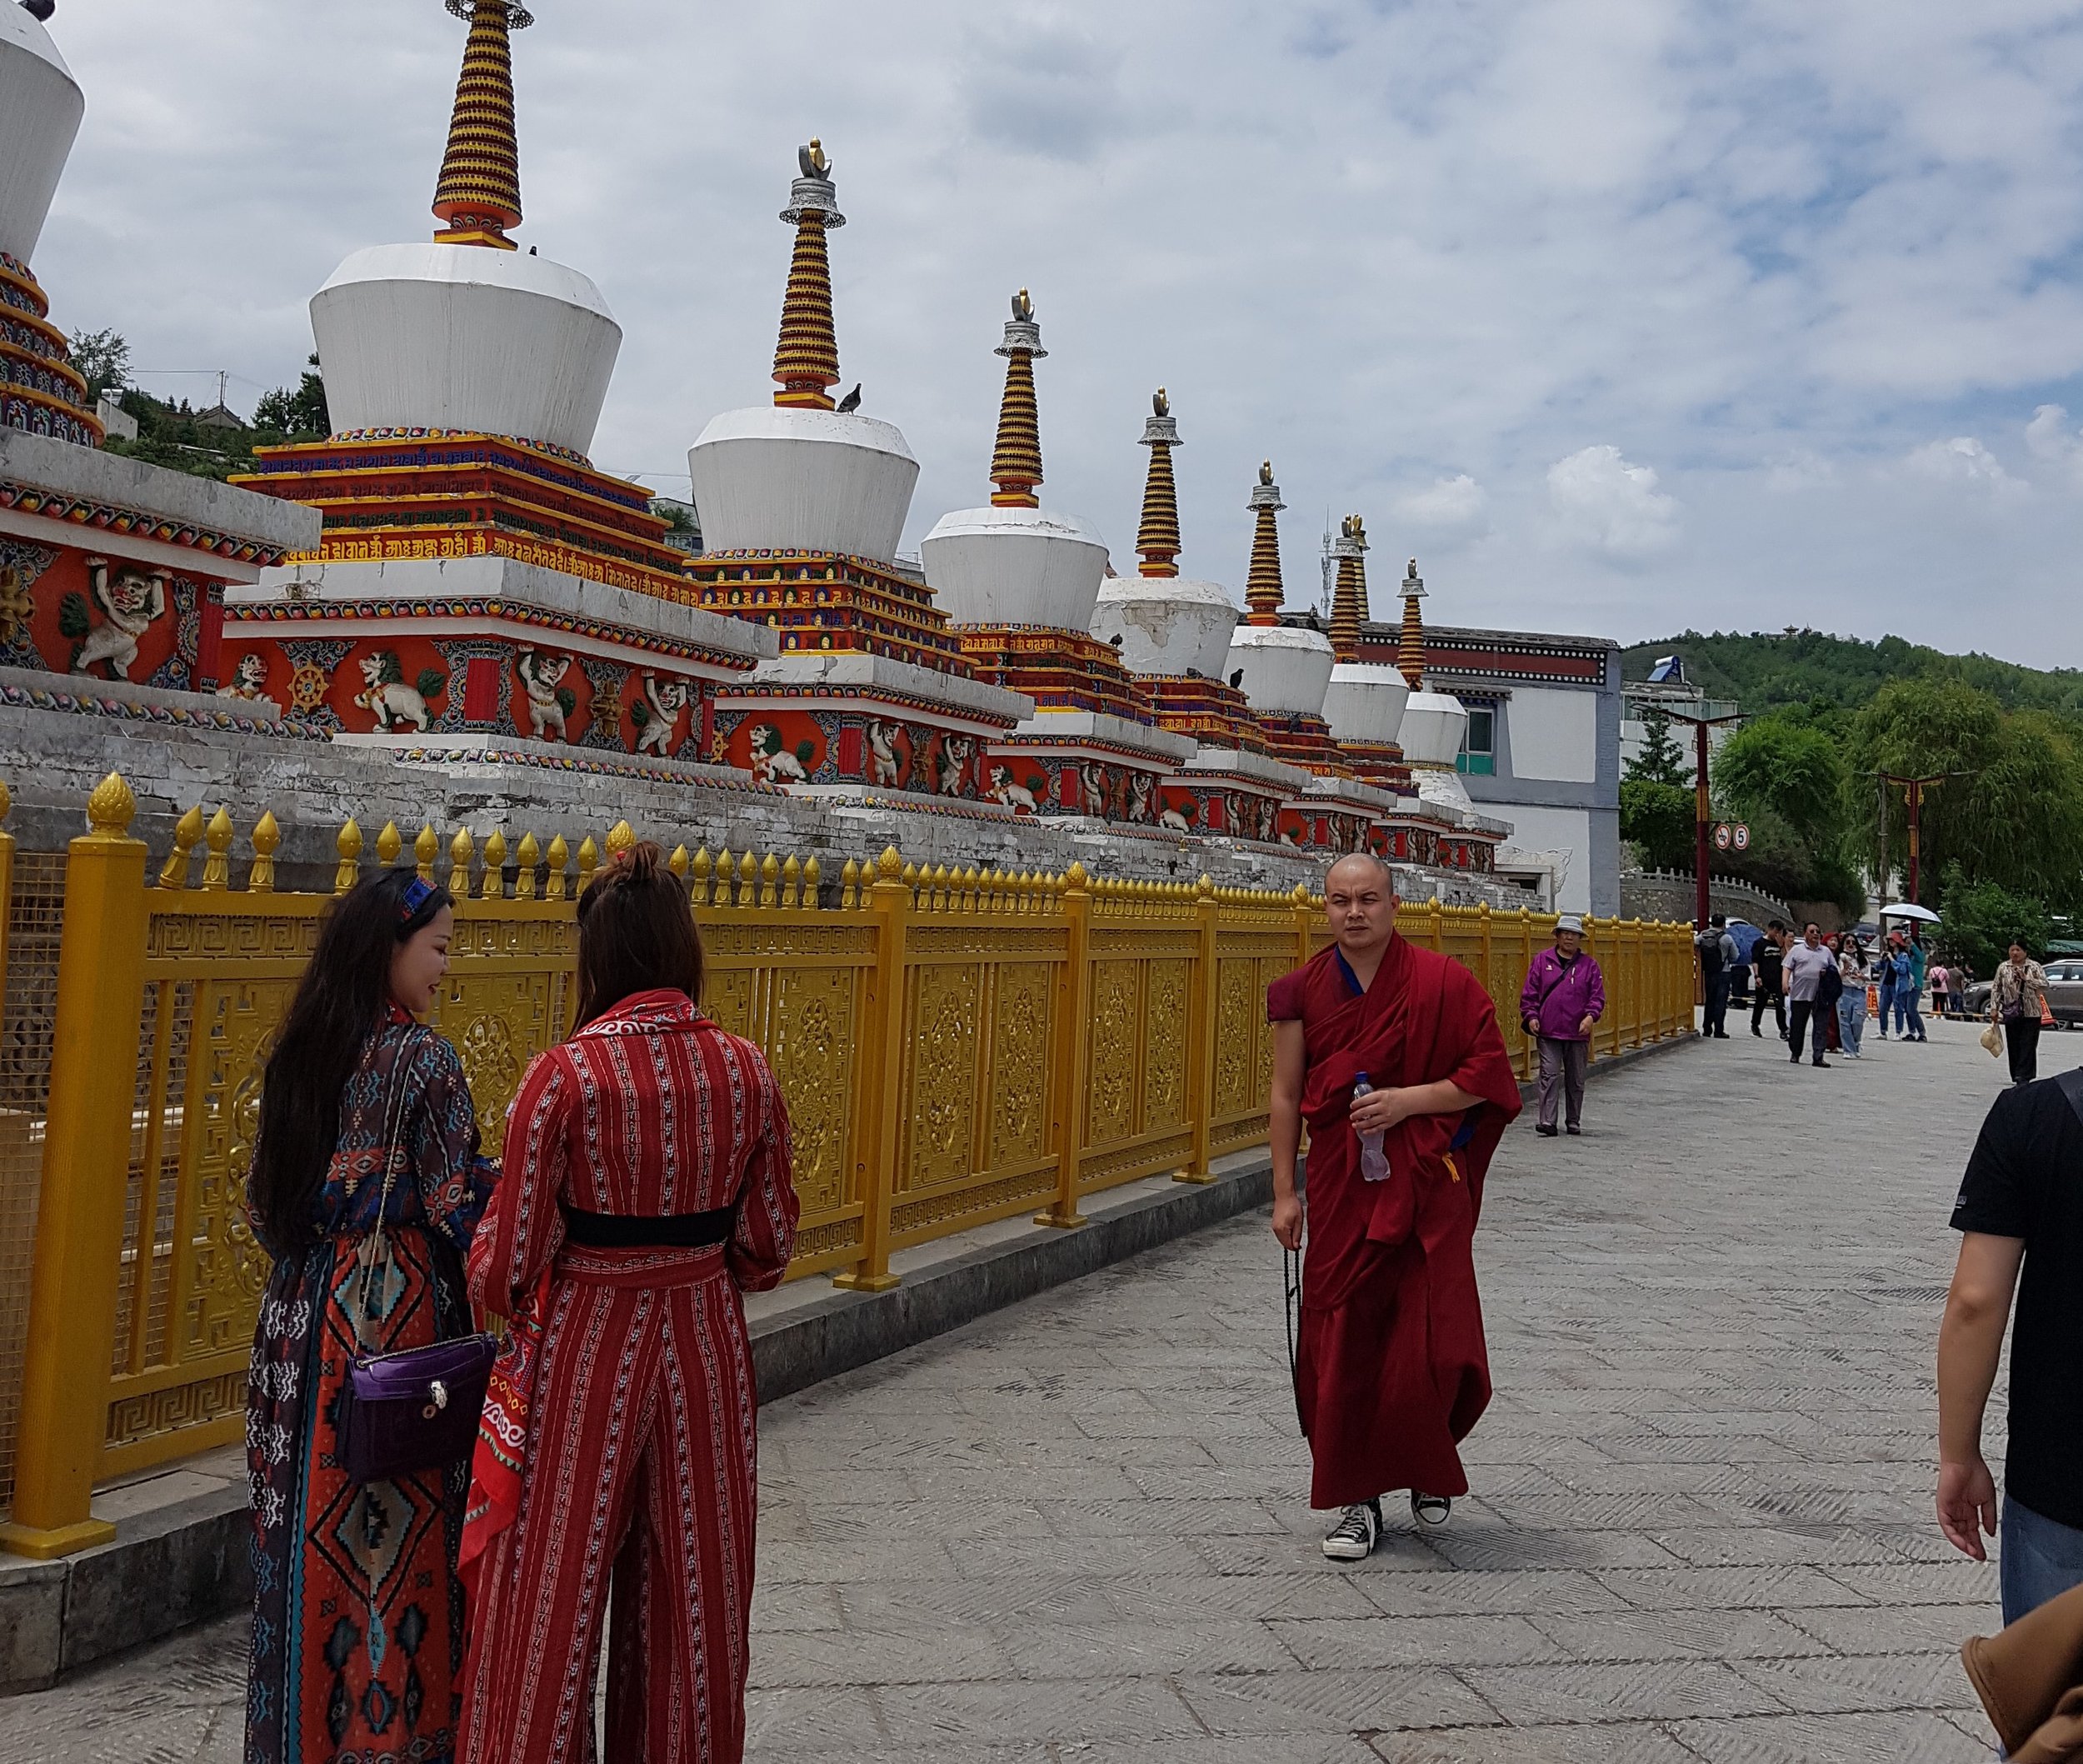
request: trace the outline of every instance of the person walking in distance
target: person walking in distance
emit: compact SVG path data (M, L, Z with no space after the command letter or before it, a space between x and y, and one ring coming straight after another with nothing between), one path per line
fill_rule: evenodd
M1783 954L1788 934L1783 922L1773 919L1752 948L1755 997L1751 1018L1752 1034L1761 1038L1761 1019L1768 1003L1775 1017L1779 1037L1784 1042L1787 1034L1782 968Z
M603 1621L609 1635L604 1757L617 1764L737 1764L744 1752L757 1492L756 1388L741 1294L778 1285L789 1262L798 1213L787 1114L776 1080L756 1044L726 1032L699 1008L703 956L684 887L647 841L617 854L580 897L575 1027L528 1065L507 1119L507 1163L469 1262L472 1297L514 1322L482 1426L462 1562L471 1591L472 1632L456 1764L575 1764L590 1759Z
M1866 1015L1868 969L1866 956L1856 932L1846 931L1840 939L1837 965L1842 987L1836 1004L1841 1045L1846 1057L1856 1060L1862 1058L1861 1046Z
M457 1050L417 1018L432 1008L446 970L453 916L450 894L405 867L365 879L332 904L276 1037L263 1077L247 1194L255 1234L273 1260L255 1330L247 1402L254 1597L245 1746L245 1764L330 1764L378 1757L446 1759L453 1756L465 1639L457 1561L469 1480L469 1459L361 1483L346 1468L343 1402L354 1359L429 1347L473 1332L463 1263L496 1173L481 1156L477 1112Z
M1379 857L1355 853L1332 864L1324 886L1331 946L1268 988L1274 1051L1270 1108L1274 1237L1290 1252L1302 1247L1306 1201L1296 1182L1301 1126L1311 1128L1301 1324L1294 1372L1297 1410L1312 1454L1311 1506L1342 1511L1321 1548L1332 1560L1361 1561L1373 1551L1383 1525L1381 1496L1406 1488L1420 1524L1442 1525L1468 1482L1456 1448L1487 1406L1491 1387L1471 1250L1486 1172L1501 1134L1521 1103L1488 992L1466 968L1397 934L1392 872Z
M1906 944L1903 957L1906 964L1906 986L1899 980L1896 1000L1898 1012L1907 1022L1897 1024L1904 1039L1922 1043L1928 1040L1921 1006L1927 976L1928 954L1913 930Z
M1896 960L1899 947L1899 934L1890 932L1876 952L1875 967L1878 991L1878 1020L1881 1039L1889 1039L1891 1026L1896 1010L1895 1002L1898 969Z
M1949 967L1941 961L1932 964L1929 975L1933 1016L1942 1020L1950 1016L1951 979Z
M2036 1054L2046 998L2046 978L2041 963L2032 958L2021 942L2012 940L2006 961L1998 964L1991 983L1990 1016L2001 1025L2006 1046L2012 1084L2027 1085L2036 1078Z
M1802 940L1786 952L1782 964L1790 1002L1789 1040L1792 1062L1801 1062L1804 1034L1810 1036L1813 1066L1826 1067L1824 1018L1818 1008L1818 999L1826 976L1836 978L1836 961L1822 945L1819 927L1812 922L1805 927Z
M1695 937L1702 981L1704 1003L1701 1036L1706 1038L1726 1038L1726 1019L1734 966L1739 958L1736 945L1726 930L1726 915L1711 914L1707 928Z
M1996 1487L1981 1452L1984 1411L1996 1377L2015 1290L1999 1583L2006 1625L2083 1581L2083 1454L2076 1451L2076 1417L2083 1412L2083 1070L2002 1092L1990 1109L1964 1176L1951 1222L1963 1235L1938 1339L1939 1466L1936 1508L1945 1537L1971 1558L1986 1559L1982 1538L1999 1532Z
M1579 1135L1591 1035L1606 1006L1602 973L1595 958L1582 951L1583 927L1580 917L1565 914L1556 920L1554 947L1537 955L1529 967L1519 1006L1526 1033L1537 1039L1540 1064L1539 1112L1536 1132L1545 1137L1556 1137L1558 1101L1566 1096L1566 1132Z

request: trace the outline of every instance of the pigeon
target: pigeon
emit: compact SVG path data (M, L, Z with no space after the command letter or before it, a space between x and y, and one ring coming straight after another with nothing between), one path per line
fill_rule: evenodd
M857 382L855 387L840 401L837 407L838 413L853 413L858 410L862 398L862 385Z
M1228 682L1231 687L1241 689L1244 677L1244 670L1239 668L1231 672Z
M55 12L55 0L20 0L23 9L40 22L47 22Z
M537 247L532 244L528 249L528 254L532 256L535 256L538 254Z
M1116 633L1109 640L1111 646L1118 651L1123 647L1124 641L1124 636L1121 633Z

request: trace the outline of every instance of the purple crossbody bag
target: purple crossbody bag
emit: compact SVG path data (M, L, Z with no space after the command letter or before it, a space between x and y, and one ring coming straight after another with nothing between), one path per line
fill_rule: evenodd
M479 1333L388 1353L357 1356L352 1361L341 1401L336 1445L342 1468L355 1482L365 1484L443 1467L472 1456L497 1342L491 1334ZM363 1275L355 1322L357 1340L368 1312L369 1295L377 1262L392 1260L385 1215L402 1152L402 1072L413 1043L408 1041L394 1068L387 1110L383 1185L376 1229L360 1252Z

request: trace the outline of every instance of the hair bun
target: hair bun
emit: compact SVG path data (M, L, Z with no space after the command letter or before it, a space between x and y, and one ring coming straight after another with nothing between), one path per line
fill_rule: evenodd
M643 887L653 884L667 863L662 848L655 841L640 841L612 855L609 872L616 887Z

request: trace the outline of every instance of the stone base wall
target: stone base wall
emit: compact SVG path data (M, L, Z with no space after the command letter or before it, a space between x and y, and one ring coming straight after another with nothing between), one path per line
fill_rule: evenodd
M1670 872L1626 872L1622 874L1620 917L1692 922L1696 906L1696 884L1692 875ZM1775 917L1791 925L1798 922L1796 908L1733 877L1710 877L1710 910L1761 927Z

